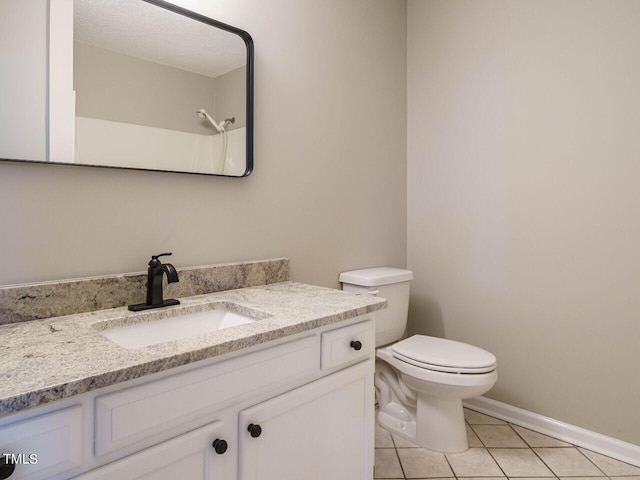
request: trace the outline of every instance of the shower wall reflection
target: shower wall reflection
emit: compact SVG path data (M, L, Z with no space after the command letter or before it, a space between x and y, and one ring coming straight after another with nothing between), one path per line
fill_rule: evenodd
M74 163L134 168L192 172L238 176L244 173L246 166L246 120L245 89L246 67L241 67L215 77L208 76L153 62L76 41L74 45L74 89L76 93L75 148ZM195 112L205 109L215 119L235 118L235 122L226 121L222 130Z
M75 161L80 164L130 168L202 173L239 176L245 172L246 164L246 129L242 128L227 132L226 149L223 144L224 138L222 134L204 135L106 120L94 119L86 117L76 117ZM223 157L221 151L226 151Z

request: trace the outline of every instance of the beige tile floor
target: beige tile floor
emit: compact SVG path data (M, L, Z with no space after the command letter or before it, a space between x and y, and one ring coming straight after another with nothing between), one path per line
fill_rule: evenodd
M470 447L465 453L443 454L427 450L391 434L376 425L375 479L424 479L437 480L460 478L467 480L505 480L512 477L521 480L607 480L640 480L640 468L615 460L585 449L470 410L465 409L465 415Z

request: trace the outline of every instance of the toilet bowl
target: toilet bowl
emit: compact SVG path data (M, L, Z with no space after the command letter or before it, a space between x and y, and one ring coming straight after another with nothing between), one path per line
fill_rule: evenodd
M385 267L379 267L341 273L340 278L344 290L362 294L378 295L388 300L388 308L376 314L376 363L375 384L378 407L377 421L385 429L418 445L439 452L460 452L468 449L468 443L461 400L485 394L497 381L497 361L492 354L480 348L457 341L420 335L415 335L399 341L406 327L410 281L413 277L411 271Z

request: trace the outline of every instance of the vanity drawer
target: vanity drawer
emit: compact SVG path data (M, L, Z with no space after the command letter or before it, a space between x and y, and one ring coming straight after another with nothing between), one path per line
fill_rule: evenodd
M318 346L317 336L314 335L211 365L143 384L96 398L95 405L95 455L102 455L132 444L154 437L152 444L188 430L190 423L201 421L205 415L210 415L227 406L251 395L281 387L317 372Z
M327 332L322 334L321 347L321 367L323 370L332 368L355 361L363 359L373 353L375 348L374 331L373 320L367 320L362 322Z
M82 406L76 406L35 417L0 427L0 454L12 454L16 469L10 478L26 480L46 479L56 474L78 467L82 464Z

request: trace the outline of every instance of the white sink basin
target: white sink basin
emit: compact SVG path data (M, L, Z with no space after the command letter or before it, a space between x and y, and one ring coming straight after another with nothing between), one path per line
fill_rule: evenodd
M152 321L105 329L99 333L122 347L129 349L136 349L202 334L253 322L255 318L224 309L214 309Z

